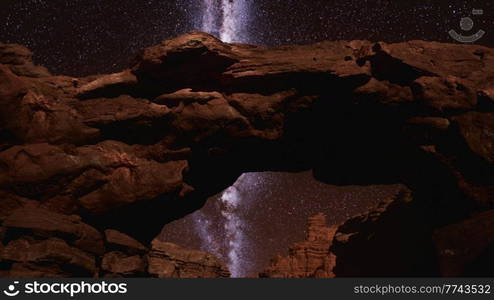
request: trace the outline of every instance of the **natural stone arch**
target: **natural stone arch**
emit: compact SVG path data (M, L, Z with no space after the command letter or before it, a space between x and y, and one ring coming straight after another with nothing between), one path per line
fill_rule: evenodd
M44 74L34 78L5 63L0 68L1 133L5 138L0 155L0 187L4 195L5 219L19 206L33 205L64 214L75 214L100 230L114 227L148 243L159 231L163 223L197 209L207 197L229 186L242 172L314 169L316 179L333 184L369 184L402 183L409 187L413 194L396 200L413 199L400 204L388 203L373 221L366 217L357 225L343 225L341 233L357 230L361 237L378 234L381 238L379 243L366 245L372 254L387 258L389 268L377 274L373 264L366 264L365 253L350 251L360 247L346 243L340 258L353 254L353 265L341 266L336 275L423 275L448 274L448 262L433 250L433 232L439 228L437 240L452 244L446 225L461 222L473 212L492 209L493 114L492 71L494 67L493 50L485 47L444 44L418 41L396 44L373 43L364 41L342 42L325 42L309 46L296 46L271 49L247 45L225 44L207 34L194 32L144 50L131 69L116 74L78 79ZM459 256L453 272L462 273L475 258ZM389 248L394 242L415 247L391 257ZM410 221L399 232L384 230L393 220ZM414 245L407 239L395 241L401 231L415 236ZM468 245L480 254L488 244ZM482 232L486 241L492 241L490 232ZM469 219L471 229L479 222ZM408 259L410 265L395 264ZM136 224L128 220L143 220Z

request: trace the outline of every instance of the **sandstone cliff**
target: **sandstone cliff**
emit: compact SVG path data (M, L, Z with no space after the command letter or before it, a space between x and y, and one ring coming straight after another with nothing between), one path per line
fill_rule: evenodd
M323 214L319 214L308 219L307 237L305 241L296 244L289 249L288 256L279 256L273 259L270 266L258 276L260 277L273 278L329 278L334 277L332 270L335 263L335 256L329 251L336 231L338 226L326 227L326 216Z

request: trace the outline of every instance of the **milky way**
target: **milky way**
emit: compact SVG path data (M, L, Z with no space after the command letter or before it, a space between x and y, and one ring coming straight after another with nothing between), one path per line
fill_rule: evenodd
M447 1L427 0L272 0L47 0L1 0L0 5L0 42L10 42L23 44L34 50L36 62L46 65L52 72L77 76L118 71L128 66L133 57L143 48L156 44L165 39L193 30L204 30L212 33L226 41L239 41L264 45L303 44L326 40L345 40L362 39L377 41L397 42L416 39L454 42L448 33L451 29L460 30L459 23L462 17L470 16L475 22L475 30L483 29L488 33L478 43L494 47L494 2L482 0L451 0ZM481 16L472 16L473 8L483 9L485 13Z
M201 242L201 248L206 251L214 254L225 261L231 273L231 277L240 277L245 276L251 262L251 258L245 256L246 251L249 251L252 246L245 237L245 231L249 228L250 224L244 219L243 214L244 210L249 206L248 200L243 194L243 190L247 188L252 188L253 184L252 179L256 179L252 174L242 174L235 183L211 201L219 201L219 206L217 206L212 215L210 210L199 211L191 215L190 219L194 225L197 235ZM219 230L213 228L212 222L217 222L216 226L220 226ZM166 232L171 229L166 228L164 237L166 240ZM181 222L186 226L190 224Z
M202 23L201 30L215 35L225 42L238 42L249 43L249 29L248 31L251 5L248 0L203 0L203 7L199 14L200 14L199 19L202 19Z
M221 216L225 218L224 227L224 237L228 244L228 264L232 277L238 277L242 275L242 267L240 262L243 248L250 245L244 245L244 229L245 225L239 213L240 206L242 199L236 184L224 190L219 200L223 203L224 208L221 212Z
M277 173L273 172L253 173L245 173L230 187L223 192L210 198L203 208L181 219L164 226L161 236L162 239L180 244L191 248L198 249L212 253L226 264L234 277L242 277L256 274L265 268L271 258L279 254L286 255L289 246L305 238L307 218L320 212L326 213L329 224L339 224L354 215L363 212L380 201L395 194L399 187L397 185L364 187L360 186L337 187L316 181L310 171L298 173Z

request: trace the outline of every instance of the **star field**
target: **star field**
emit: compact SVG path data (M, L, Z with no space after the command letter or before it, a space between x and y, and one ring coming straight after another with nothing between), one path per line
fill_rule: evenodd
M279 254L286 255L288 248L294 243L305 239L307 218L321 212L327 215L328 225L340 224L350 217L365 211L379 202L395 194L400 189L398 185L364 187L360 186L336 187L316 181L310 171L298 173L280 173L268 172L243 174L230 189L227 197L222 193L210 198L202 209L186 217L166 225L162 231L161 238L196 249L200 249L214 254L226 263L235 278L256 274L266 267L270 259ZM233 206L224 198L229 198L236 203Z
M494 47L494 2L477 0L310 0L107 0L1 0L0 5L0 42L22 44L33 50L35 62L45 66L53 73L78 76L119 71L129 66L133 57L142 49L191 30L204 30L214 34L226 41L230 41L272 46L313 43L324 40L350 40L359 39L375 41L398 42L417 39L432 41L454 42L448 34L451 29L460 30L461 17L472 17L475 23L472 33L482 28L488 33L477 43ZM233 186L211 198L201 210L165 226L161 238L191 248L201 249L213 253L226 263L235 278L260 272L276 254L285 254L291 244L304 239L307 217L323 212L327 215L329 224L339 224L351 216L364 211L379 201L394 194L398 186L336 187L317 182L309 171L300 173L247 173L241 176ZM483 16L472 16L472 9L484 9Z
M232 2L227 0L1 0L0 5L0 41L26 45L34 51L37 62L48 67L52 72L77 76L118 71L128 66L131 59L141 49L157 43L164 39L196 29L204 29L204 17L207 13L207 3ZM239 13L235 5L231 11L232 20L243 18L241 38L243 42L265 45L304 44L323 40L354 39L395 42L417 39L454 42L447 33L451 29L459 30L460 17L472 16L472 9L484 9L484 16L474 16L475 30L482 29L488 33L479 43L494 46L494 34L488 31L494 27L494 2L477 0L454 0L448 1L426 0L315 0L311 1L289 0L237 0L248 14Z

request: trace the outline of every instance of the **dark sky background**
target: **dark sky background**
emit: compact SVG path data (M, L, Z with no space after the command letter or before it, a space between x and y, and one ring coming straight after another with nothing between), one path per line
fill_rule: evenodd
M326 215L328 225L339 224L356 214L363 212L385 199L396 194L401 187L397 185L377 186L345 186L341 187L324 184L315 180L310 171L296 173L280 173L268 172L243 174L232 187L225 192L210 198L202 209L184 218L165 225L161 237L165 240L210 252L224 261L228 266L233 276L240 277L252 275L262 271L277 254L286 255L289 246L305 239L307 218L322 212Z
M132 57L141 49L166 39L200 27L201 16L204 12L204 0L0 0L0 41L26 45L35 52L37 62L46 66L53 72L76 76L117 71L127 66ZM244 0L250 8L249 21L245 26L248 33L250 43L266 45L276 45L298 43L310 43L321 40L354 39L382 40L392 42L417 39L453 42L447 33L451 29L458 29L461 17L470 16L473 8L484 9L484 16L474 16L475 30L482 29L488 33L479 43L494 46L494 27L494 1L476 0L314 0L307 1L295 0Z
M396 191L396 186L378 187L335 187L316 182L308 171L299 174L277 173L249 173L242 176L233 187L209 200L203 209L183 219L165 226L162 237L190 248L198 248L211 252L227 263L235 276L244 276L260 271L274 254L286 252L289 245L304 239L306 218L321 211L328 215L328 224L341 223L349 216L363 211ZM49 68L53 73L75 76L85 76L91 74L116 72L126 67L139 50L188 31L204 28L205 3L218 3L222 0L0 0L0 42L24 44L34 51L36 62ZM463 17L472 17L476 23L472 32L482 29L488 33L478 43L494 47L494 1L476 0L461 1L421 0L243 0L248 11L242 13L242 42L264 45L303 44L326 40L340 40L364 39L375 41L397 42L416 39L453 42L447 32L452 29L460 31L459 21ZM473 8L484 10L484 16L472 16Z

